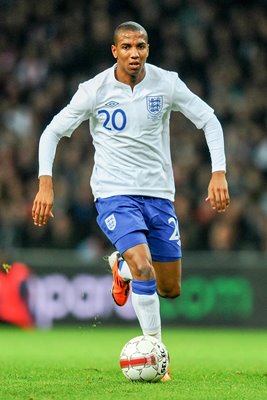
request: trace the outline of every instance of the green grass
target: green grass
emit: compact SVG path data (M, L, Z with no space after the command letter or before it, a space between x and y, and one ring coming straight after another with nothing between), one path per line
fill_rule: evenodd
M100 326L84 328L59 328L48 331L33 331L29 332L0 327L0 400L121 400L140 400L145 399L158 400L181 400L186 399L202 400L231 399L242 400L252 399L256 400L267 399L267 331L239 330L214 330L194 329L189 330L174 328L164 330L164 341L171 355L171 368L173 380L171 382L151 384L147 383L133 383L126 380L120 370L118 362L118 356L123 345L131 338L141 333L138 329L118 328L104 328Z

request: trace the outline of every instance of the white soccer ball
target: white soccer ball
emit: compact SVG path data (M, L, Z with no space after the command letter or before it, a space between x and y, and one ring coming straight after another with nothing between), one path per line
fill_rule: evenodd
M120 366L123 373L126 378L132 381L140 381L155 382L160 380L165 374L167 372L169 361L168 353L164 344L154 337L146 335L136 337L127 342L120 353Z

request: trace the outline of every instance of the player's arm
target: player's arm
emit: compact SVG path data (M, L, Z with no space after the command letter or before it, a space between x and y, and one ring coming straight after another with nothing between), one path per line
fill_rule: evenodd
M226 177L226 165L224 148L224 144L223 131L220 123L214 114L203 127L207 144L210 152L212 167L212 175L209 183L208 190L208 195L206 199L207 202L210 202L212 208L220 212L224 212L230 204L230 199Z
M89 118L90 102L90 98L88 101L88 91L83 83L77 91L69 104L54 117L41 136L39 144L39 189L33 202L32 213L33 223L38 226L42 226L46 224L49 217L53 217L53 211L52 213L54 198L52 175L52 169L56 151L59 140L64 136L70 137L72 133L81 123L83 121Z
M53 213L52 211L54 199L54 195L52 177L52 168L57 146L60 139L60 134L56 134L48 127L43 133L40 139L39 146L39 189L36 195L33 203L32 212L32 216L34 224L38 226L41 226L46 224L49 217L53 217Z
M225 174L226 168L223 131L220 123L214 114L214 110L205 102L189 90L187 86L176 75L174 80L172 98L172 109L175 111L180 111L199 129L203 129L205 134L206 141L210 152L212 168L212 174L208 189L208 194L206 200L211 203L211 207L219 212L225 211L230 203L230 198Z

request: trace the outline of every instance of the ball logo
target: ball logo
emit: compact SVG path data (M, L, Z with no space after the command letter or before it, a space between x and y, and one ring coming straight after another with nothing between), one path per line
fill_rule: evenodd
M113 231L116 227L116 220L114 214L112 214L106 218L105 221L107 228L111 231Z
M161 348L163 349L160 349L162 358L163 359L161 367L161 373L164 374L167 370L167 355L165 349Z

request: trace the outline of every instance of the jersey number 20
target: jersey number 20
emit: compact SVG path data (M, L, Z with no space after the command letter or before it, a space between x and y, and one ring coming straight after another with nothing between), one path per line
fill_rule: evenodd
M114 130L121 131L125 128L127 120L125 112L121 109L117 109L110 113L107 109L102 109L98 111L98 115L103 114L105 115L105 119L103 125L104 128L108 130Z

